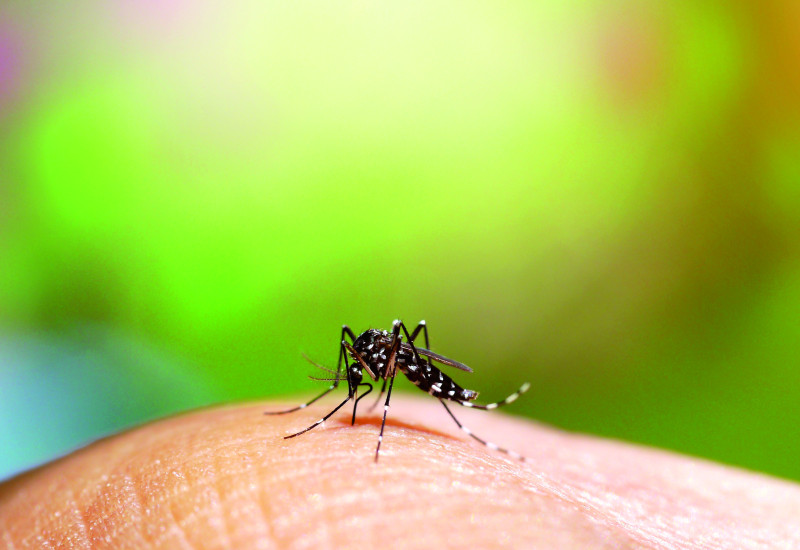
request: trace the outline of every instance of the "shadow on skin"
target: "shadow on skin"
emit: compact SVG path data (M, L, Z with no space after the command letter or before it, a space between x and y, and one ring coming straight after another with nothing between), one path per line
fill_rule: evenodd
M155 422L96 443L0 486L0 541L7 548L327 548L680 548L799 548L800 487L784 481L661 451L557 431L494 412L459 410L459 418L476 433L525 454L530 462L520 463L479 445L460 432L438 403L397 394L393 399L379 463L373 461L380 416L372 415L350 427L346 411L300 437L286 440L282 437L318 420L327 411L326 406L282 416L263 416L264 411L281 409L277 403L242 404L198 411Z
M437 437L455 440L461 440L454 434L435 429L420 423L410 423L387 416L384 433L384 438L390 437L390 430L401 429L412 430ZM355 426L370 426L374 427L374 435L377 443L377 437L380 431L382 420L382 416L377 416L370 414L369 416L357 417L355 421ZM346 430L352 428L350 421L343 418L332 418L325 422L328 430ZM449 421L445 411L442 409L443 418Z

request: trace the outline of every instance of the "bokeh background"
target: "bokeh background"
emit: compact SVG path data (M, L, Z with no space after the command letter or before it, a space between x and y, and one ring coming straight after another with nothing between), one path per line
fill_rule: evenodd
M488 400L501 398L528 379L533 389L509 411L570 429L663 447L800 480L800 72L800 4L793 0L695 1L432 0L395 2L352 0L199 2L184 0L39 2L3 0L0 17L0 478L106 434L165 414L219 402L275 397L298 400L317 391L301 352L328 365L335 364L340 326L387 328L394 318L429 322L433 349L475 367L475 375L453 374Z

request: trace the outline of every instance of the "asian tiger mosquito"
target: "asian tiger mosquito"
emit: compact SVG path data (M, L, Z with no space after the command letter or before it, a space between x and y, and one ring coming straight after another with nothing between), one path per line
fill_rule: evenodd
M319 395L308 402L288 410L263 413L269 415L287 414L300 410L310 405L337 388L342 379L346 379L348 384L348 397L322 418L303 430L285 437L289 439L310 431L328 419L349 401L354 400L351 424L354 424L358 402L373 390L372 384L362 381L364 370L373 381L383 380L381 391L373 407L379 402L382 395L386 392L383 417L374 460L378 461L394 380L399 370L414 384L439 400L458 427L474 439L491 449L499 451L524 462L523 456L511 450L500 447L475 435L457 419L445 402L449 400L466 407L489 410L511 403L530 388L530 383L523 384L517 391L500 401L484 405L473 403L479 392L462 388L433 364L433 361L471 373L473 369L463 364L430 351L428 332L426 322L421 321L410 335L402 321L394 320L392 331L369 329L356 337L352 330L345 324L342 329L337 370L333 371L311 361L317 367L328 372L333 378L310 378L314 380L332 381L331 386ZM414 343L420 332L424 334L425 348L417 347ZM359 395L358 389L365 386L367 390ZM348 366L348 354L353 361ZM346 341L345 336L350 338L352 344ZM407 339L404 343L401 331ZM342 361L346 366L342 370Z

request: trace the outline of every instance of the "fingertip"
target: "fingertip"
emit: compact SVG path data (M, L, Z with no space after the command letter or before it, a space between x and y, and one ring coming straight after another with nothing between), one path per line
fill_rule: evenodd
M214 547L344 547L351 543L354 530L377 546L412 548L494 546L504 540L517 547L551 547L640 546L653 537L678 547L703 538L724 543L782 542L788 547L800 545L800 536L790 528L800 506L800 491L796 485L656 450L562 432L493 412L459 409L459 418L477 432L514 449L506 455L467 439L434 402L396 396L379 453L375 454L381 416L365 416L352 427L346 414L294 438L283 434L307 427L327 411L322 403L290 414L263 417L264 408L278 408L275 404L249 404L198 411L153 423L97 443L70 456L0 486L0 533L17 546L41 545L106 548ZM687 524L686 510L695 511Z

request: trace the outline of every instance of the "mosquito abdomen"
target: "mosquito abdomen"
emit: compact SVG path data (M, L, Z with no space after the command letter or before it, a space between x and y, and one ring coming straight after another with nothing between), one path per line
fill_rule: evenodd
M466 389L461 387L439 369L426 363L418 364L412 362L404 363L398 363L398 366L404 373L409 380L422 390L438 398L451 400L459 402L466 401L471 401L477 398L478 392Z

